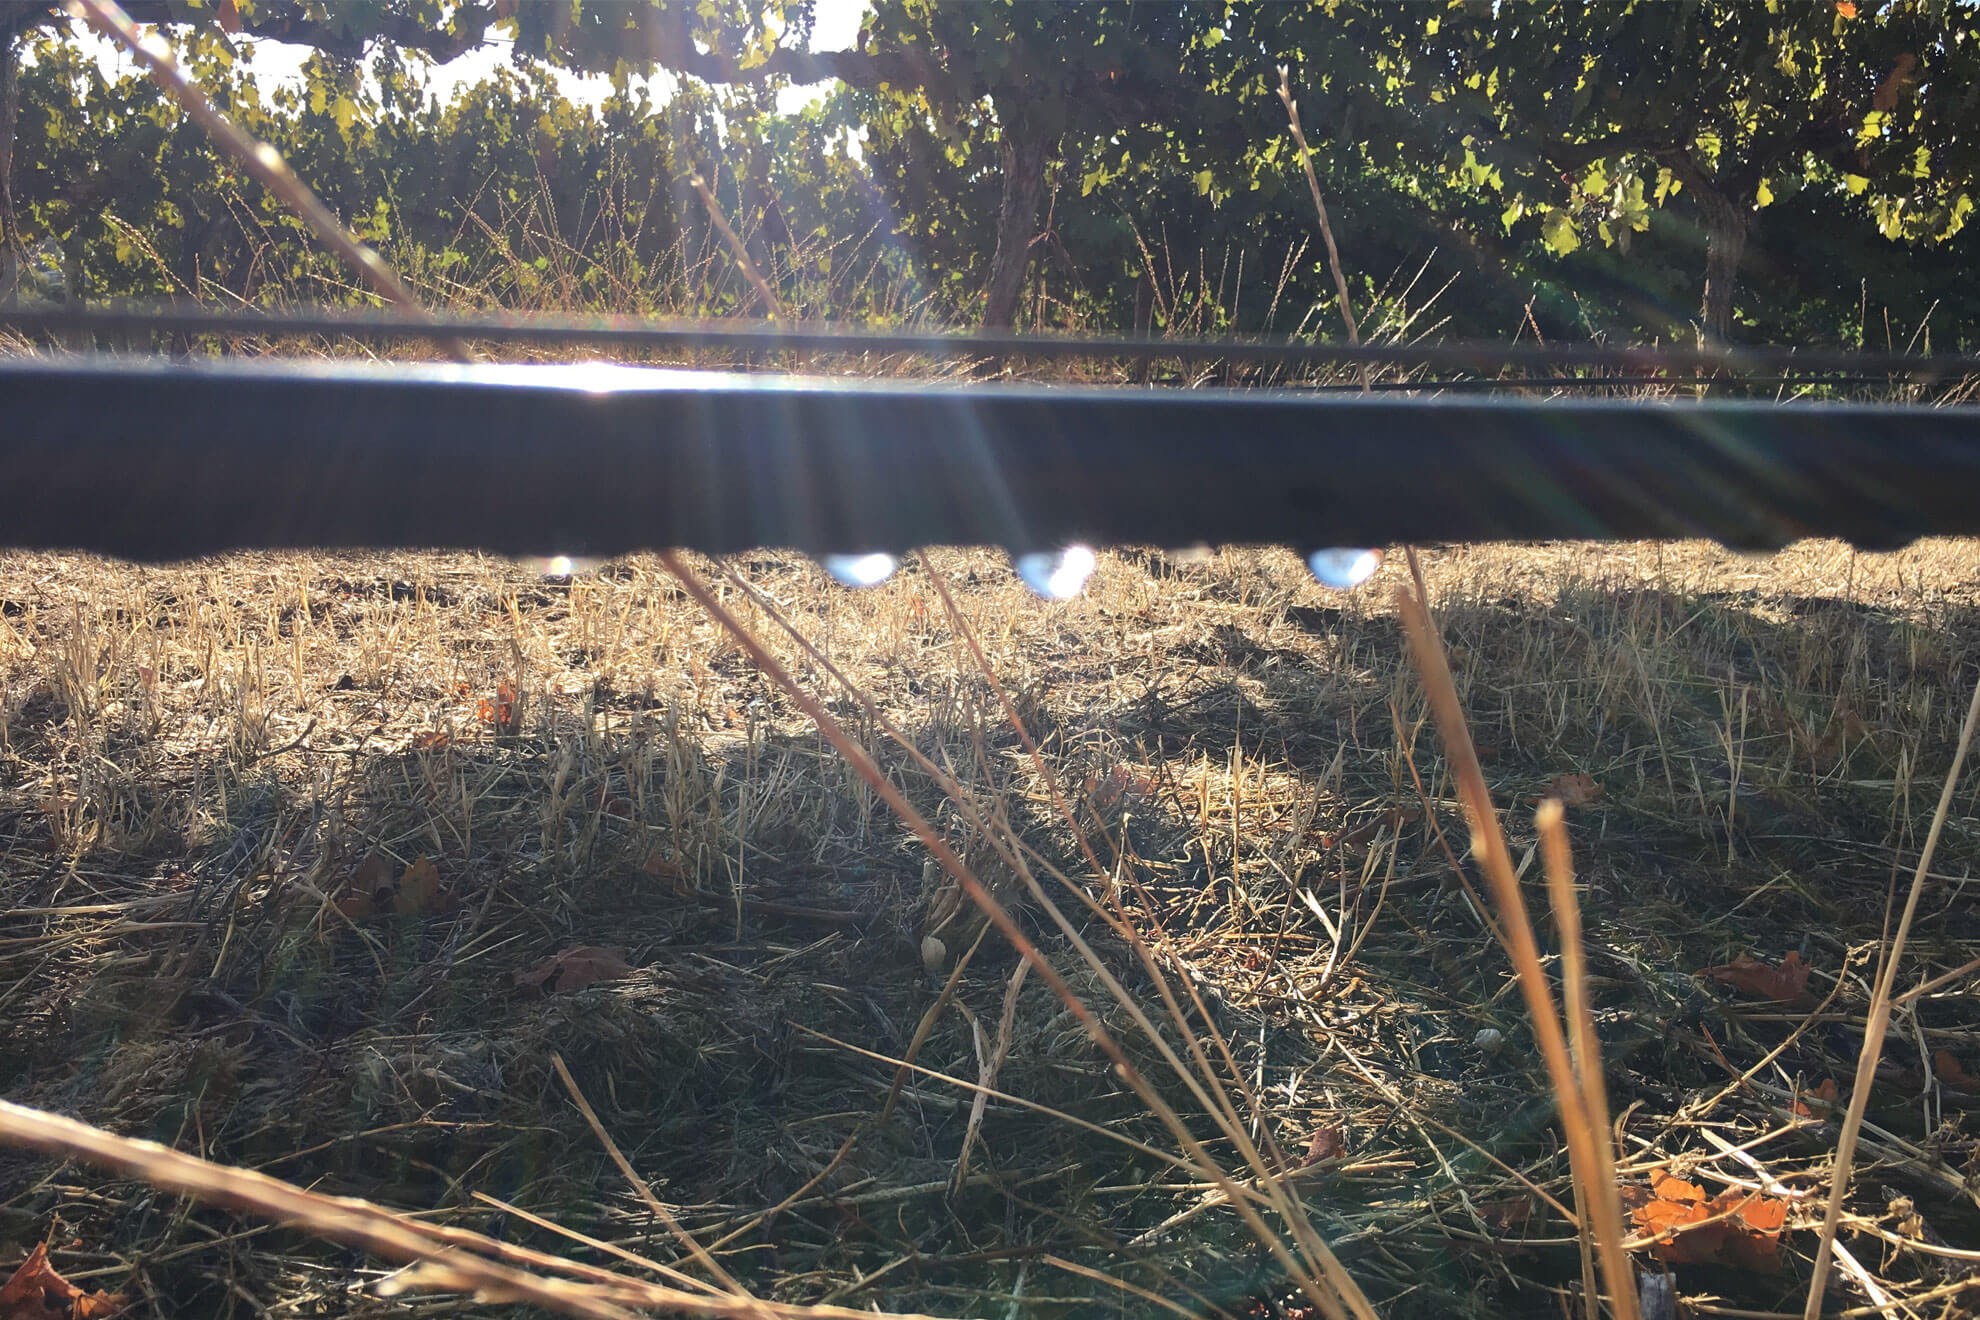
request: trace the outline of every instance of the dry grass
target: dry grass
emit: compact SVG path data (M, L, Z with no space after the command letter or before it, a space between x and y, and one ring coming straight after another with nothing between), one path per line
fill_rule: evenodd
M615 1263L532 1222L529 1215L698 1273L592 1133L551 1062L559 1054L609 1136L687 1231L763 1298L959 1315L1147 1313L1244 1314L1287 1284L1213 1185L1165 1160L1176 1140L994 931L950 977L977 932L955 917L928 852L654 560L622 560L570 583L472 556L246 556L164 568L15 553L0 574L0 1094L126 1133L575 1258ZM932 556L1117 888L1089 864L919 565L865 594L835 589L806 561L765 553L737 565L976 806L1098 897L1117 892L1137 934L1231 1041L1258 1144L1297 1165L1318 1132L1346 1142L1292 1179L1314 1223L1387 1315L1558 1314L1583 1277L1553 1099L1504 956L1452 867L1465 822L1388 600L1400 562L1355 596L1326 594L1282 551L1230 551L1203 563L1110 553L1082 598L1043 606L991 555ZM1835 1129L1792 1114L1795 1093L1850 1078L1894 878L1914 860L1977 668L1980 546L1938 541L1880 557L1812 543L1760 561L1698 545L1479 547L1426 553L1425 572L1465 709L1531 901L1541 893L1530 802L1559 774L1591 774L1603 796L1570 811L1593 1001L1628 1183L1668 1166L1715 1192L1763 1181L1797 1196L1780 1276L1681 1266L1677 1284L1698 1313L1799 1312ZM377 1263L286 1230L23 1153L0 1153L0 1263L52 1234L58 1268L184 1314L487 1310L464 1300L377 1297ZM1961 1123L1977 1098L1934 1076L1940 1049L1980 1074L1980 1018L1970 972L1898 1007L1840 1239L1894 1297L1972 1306L1980 1150ZM716 576L717 592L1002 901L1187 1126L1230 1169L1244 1163L1041 912L988 837L752 601ZM1980 854L1969 793L1948 821L1899 992L1980 954L1969 873ZM416 915L345 918L332 901L372 851L436 861L447 898ZM1818 1011L1735 997L1695 974L1747 950L1773 961L1792 948L1811 964ZM638 970L573 994L532 990L514 975L577 943L617 947ZM1158 990L1115 930L1063 903L1110 973L1159 1021ZM953 984L892 1107L887 1099L944 976ZM522 697L512 733L476 716L506 679ZM931 982L922 937L939 927L948 959ZM1830 1307L1862 1305L1861 1282L1839 1277Z

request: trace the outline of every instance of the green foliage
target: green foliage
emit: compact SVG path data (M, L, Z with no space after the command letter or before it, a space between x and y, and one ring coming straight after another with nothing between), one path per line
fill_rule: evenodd
M1887 239L1943 241L1961 232L1980 186L1980 12L1951 0L1893 0L1882 4L1808 3L1803 0L1643 0L1505 5L1453 0L1441 6L1359 3L1248 11L1253 39L1304 68L1344 112L1359 119L1370 159L1383 169L1433 169L1449 188L1498 194L1504 228L1562 258L1590 240L1627 250L1656 208L1680 201L1735 267L1753 213L1788 197L1812 191L1837 218L1869 216ZM1368 57L1364 76L1350 74L1356 52Z
M704 175L785 297L807 315L970 318L1001 277L1041 323L1198 331L1320 329L1336 323L1304 178L1276 94L1278 64L1289 64L1359 308L1457 281L1437 306L1452 332L1506 334L1532 316L1547 333L1687 334L1707 260L1740 274L1748 333L1852 339L1881 304L1911 325L1940 294L1941 345L1980 333L1971 216L1980 161L1980 39L1972 6L1926 0L1847 4L1744 0L1553 3L1059 4L877 0L852 51L813 52L807 0L237 0L135 0L133 13L164 25L201 81L247 129L275 143L338 213L441 301L723 313L749 304L684 179ZM59 241L93 296L355 297L343 273L144 81L107 79L53 26L28 38L15 183L26 242ZM515 65L443 106L432 96L430 63L495 36L515 41ZM231 28L315 43L302 92L262 92ZM551 66L612 74L620 91L598 108L559 95ZM779 87L824 76L839 80L827 101L792 117L775 111ZM656 104L634 75L676 71L679 89ZM1930 291L1905 286L1904 270L1937 269Z

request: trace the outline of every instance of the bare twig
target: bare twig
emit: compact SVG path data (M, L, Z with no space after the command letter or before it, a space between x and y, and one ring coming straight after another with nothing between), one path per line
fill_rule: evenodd
M1332 230L1328 213L1312 162L1310 149L1304 136L1296 101L1291 94L1288 66L1280 65L1278 94L1288 114L1290 130L1295 140L1316 210L1349 343L1359 346L1360 338L1339 253ZM1371 372L1364 363L1360 373L1364 391L1372 386Z

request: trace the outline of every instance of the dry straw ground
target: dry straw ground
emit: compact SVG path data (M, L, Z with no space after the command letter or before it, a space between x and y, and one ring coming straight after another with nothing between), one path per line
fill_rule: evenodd
M897 1067L977 931L921 845L655 560L625 559L564 582L530 566L463 556L247 555L169 568L12 553L0 577L0 1095L193 1153L600 1265L629 1250L704 1276L617 1167L574 1096L683 1227L761 1298L952 1315L1268 1314L1287 1280L1213 1188L1161 1160L1176 1142L994 930L956 977L893 1104ZM1031 600L997 556L953 550L932 557L1110 874L1096 875L918 562L871 592L835 588L806 560L766 552L734 565L978 805L1090 893L1115 892L1157 961L1226 1035L1242 1082L1225 1086L1339 1254L1385 1315L1579 1314L1582 1276L1553 1098L1506 962L1475 902L1463 820L1390 601L1399 561L1354 595L1324 592L1287 552L1232 550L1203 561L1110 552L1084 595L1061 606ZM1789 1192L1779 1270L1682 1263L1676 1284L1697 1315L1799 1314L1836 1127L1828 1106L1794 1104L1832 1078L1847 1092L1891 895L1917 856L1980 655L1980 545L1939 541L1876 557L1817 543L1758 560L1699 545L1457 547L1425 554L1426 577L1488 777L1540 912L1532 801L1566 788L1596 1014L1628 1186L1668 1169L1705 1189ZM50 1237L58 1269L160 1315L485 1314L504 1308L446 1293L384 1298L381 1259L108 1174L14 1150L0 1153L0 1264ZM1980 1306L1979 1012L1972 968L1900 1006L1872 1102L1843 1237L1861 1272L1836 1276L1831 1310L1914 1299L1892 1314L1953 1315ZM1211 1153L1239 1168L1228 1143L936 783L732 582L704 564L725 600L971 863ZM1980 954L1971 791L1956 797L1900 991ZM1791 951L1812 968L1805 1001L1776 1004L1699 974L1746 953L1775 964ZM1115 931L1084 919L1098 958L1181 1049L1153 985ZM549 960L579 945L615 951L629 972L600 956L566 978Z

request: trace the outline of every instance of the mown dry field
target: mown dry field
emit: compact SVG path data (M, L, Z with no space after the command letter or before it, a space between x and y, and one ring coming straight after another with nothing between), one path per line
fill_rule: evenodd
M12 553L0 565L0 1095L302 1184L601 1264L628 1250L697 1273L584 1119L557 1059L641 1179L726 1268L767 1299L963 1316L1264 1315L1287 1293L1283 1273L1206 1184L1160 1161L1176 1142L997 932L984 937L927 855L802 714L650 558L547 581L538 567L457 555L246 555L170 568ZM1323 591L1285 551L1177 559L1109 552L1085 594L1059 606L1030 599L996 555L943 550L931 557L1053 773L1027 755L920 562L866 593L834 588L808 560L766 553L733 564L990 816L1090 896L1115 897L1163 971L1229 1043L1224 1086L1384 1315L1581 1315L1579 1266L1551 1094L1508 965L1475 901L1465 828L1391 606L1401 557L1352 595ZM1880 936L1916 859L1980 664L1980 544L1935 542L1876 557L1813 543L1761 560L1698 545L1448 547L1424 554L1430 593L1516 857L1531 859L1535 799L1565 792L1625 1184L1673 1171L1706 1191L1787 1187L1778 1258L1677 1264L1692 1315L1799 1314L1836 1127L1823 1084L1849 1088ZM505 1309L443 1293L382 1297L380 1259L71 1164L0 1150L0 1267L46 1238L70 1279L131 1295L144 1316L487 1314ZM1971 968L1900 1006L1875 1090L1843 1242L1910 1315L1980 1310L1980 1005ZM1229 1145L991 845L876 719L711 564L724 598L941 829L1227 1168ZM1900 990L1980 955L1980 822L1970 788L1955 798ZM1065 911L1133 1001L1179 1042L1156 985L1117 934L1060 890ZM1701 973L1747 954L1777 966L1791 952L1813 970L1791 1003ZM1871 1301L1844 1273L1829 1309ZM978 1120L963 1081L996 1087Z

